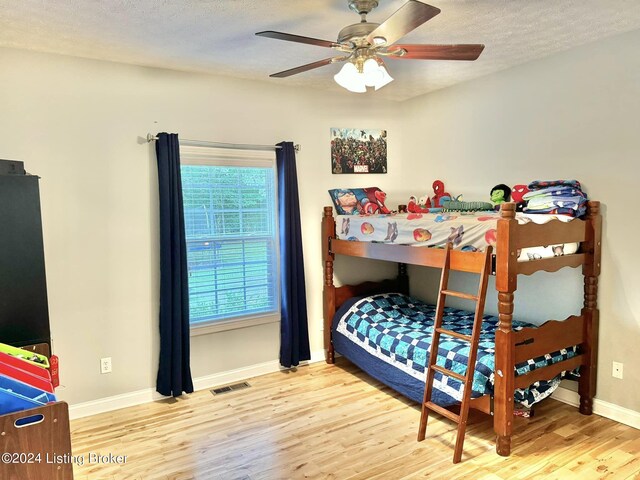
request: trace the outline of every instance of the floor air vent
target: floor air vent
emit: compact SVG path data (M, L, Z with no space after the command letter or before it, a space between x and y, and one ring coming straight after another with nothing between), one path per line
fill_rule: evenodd
M247 388L251 386L248 382L243 382L239 383L226 386L216 388L211 390L212 395L216 395L230 392Z

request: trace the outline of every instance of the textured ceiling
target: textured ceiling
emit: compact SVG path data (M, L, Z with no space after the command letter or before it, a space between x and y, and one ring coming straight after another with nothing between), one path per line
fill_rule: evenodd
M211 73L293 86L308 86L352 95L336 85L332 78L342 64L331 65L283 79L269 79L269 74L333 56L333 50L320 47L257 37L253 33L264 30L274 30L334 41L342 27L359 21L359 16L348 9L346 0L0 0L0 46L64 54L132 64ZM388 99L403 100L616 34L640 28L640 0L427 0L443 12L403 38L400 43L484 43L486 47L479 60L471 62L404 60L387 60L388 68L395 81L377 92L364 94ZM380 4L368 17L368 21L380 23L404 4L406 0L379 0Z

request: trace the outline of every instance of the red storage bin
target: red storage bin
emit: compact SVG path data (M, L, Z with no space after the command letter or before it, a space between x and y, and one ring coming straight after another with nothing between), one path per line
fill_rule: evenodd
M32 363L24 360L20 358L0 352L0 363L3 363L25 371L29 373L46 379L51 381L51 376L49 370L44 367L39 366Z
M0 374L49 393L54 393L54 389L49 377L48 371L41 369L45 371L44 375L39 372L32 373L28 371L18 368L3 361L4 359L0 358Z

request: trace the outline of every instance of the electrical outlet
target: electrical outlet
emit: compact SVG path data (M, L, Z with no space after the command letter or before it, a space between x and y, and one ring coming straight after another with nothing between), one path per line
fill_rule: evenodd
M100 363L101 370L101 374L111 373L112 371L112 361L111 357L104 357L106 358L101 358Z
M613 364L612 375L614 378L623 379L623 363L617 362L614 361Z

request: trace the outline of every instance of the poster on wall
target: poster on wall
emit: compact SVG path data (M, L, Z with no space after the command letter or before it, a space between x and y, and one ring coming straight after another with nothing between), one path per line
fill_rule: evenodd
M359 173L387 173L387 130L331 128L331 151L332 173L336 174Z

